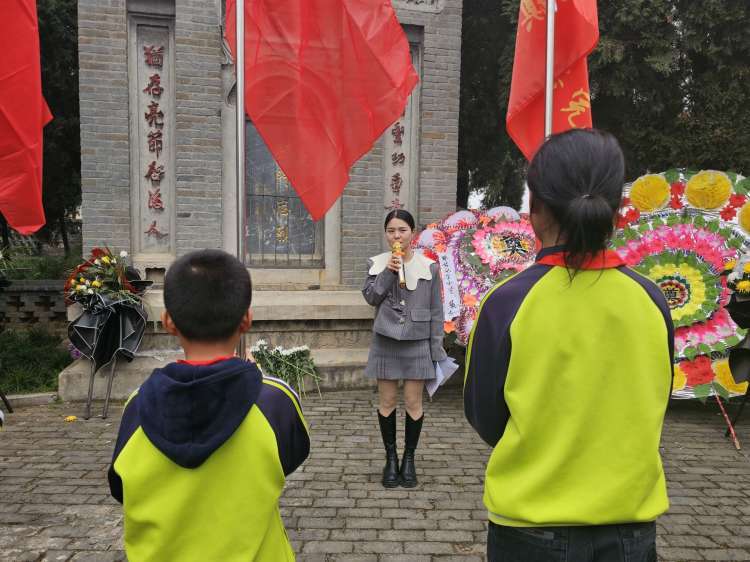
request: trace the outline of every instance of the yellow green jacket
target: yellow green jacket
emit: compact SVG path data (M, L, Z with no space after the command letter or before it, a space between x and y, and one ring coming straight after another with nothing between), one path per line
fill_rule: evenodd
M656 285L628 268L611 252L600 256L571 278L559 248L542 250L534 265L492 289L483 301L468 344L464 393L465 411L468 421L493 449L486 471L484 498L491 522L509 526L598 525L653 521L669 508L659 446L663 420L671 390L674 329L666 300Z
M123 504L125 551L130 562L207 561L238 562L282 562L295 560L279 511L279 500L287 475L291 474L309 454L309 436L298 398L283 381L263 377L254 364L235 358L225 358L213 362L201 363L176 362L156 370L126 404L108 477L112 496Z

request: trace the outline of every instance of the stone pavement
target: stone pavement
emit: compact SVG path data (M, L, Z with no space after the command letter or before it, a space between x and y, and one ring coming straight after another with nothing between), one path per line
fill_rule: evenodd
M300 561L483 561L487 517L481 503L483 468L489 451L464 420L459 391L448 388L426 407L426 423L417 460L421 484L416 490L384 490L379 484L382 456L372 390L329 392L321 398L311 394L303 401L313 437L312 454L301 470L290 478L282 502L284 517ZM108 495L106 473L121 409L113 407L110 419L65 423L64 416L82 413L80 403L23 408L8 417L6 429L0 433L0 561L124 561L121 539L121 509ZM750 560L750 414L740 426L738 435L748 449L738 453L723 435L724 427L715 403L676 403L671 405L662 442L672 507L658 522L660 558L671 561L716 560Z

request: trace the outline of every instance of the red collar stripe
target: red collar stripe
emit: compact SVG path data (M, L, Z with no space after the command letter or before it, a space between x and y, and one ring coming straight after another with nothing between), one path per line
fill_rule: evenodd
M178 360L177 363L190 365L197 366L204 366L213 364L233 358L235 356L223 356L212 359L208 360Z
M619 255L615 251L609 250L595 255L585 260L579 269L584 270L597 270L615 268L620 267L626 264ZM538 259L537 263L545 265L566 267L564 256L562 252L551 253Z

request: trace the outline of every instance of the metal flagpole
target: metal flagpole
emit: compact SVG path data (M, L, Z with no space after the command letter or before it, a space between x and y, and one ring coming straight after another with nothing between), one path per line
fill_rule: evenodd
M236 54L235 58L236 86L236 145L237 149L236 162L237 222L237 257L243 264L245 260L245 189L245 79L245 27L244 23L245 17L245 0L236 0ZM244 334L240 339L238 352L240 357L244 358L246 353L245 340Z
M554 60L555 22L555 17L556 5L555 0L547 0L547 11L546 59L545 94L545 138L552 134L553 109Z

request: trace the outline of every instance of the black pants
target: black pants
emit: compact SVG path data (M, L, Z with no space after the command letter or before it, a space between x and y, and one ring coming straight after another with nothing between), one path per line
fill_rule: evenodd
M487 553L488 562L657 562L655 522L594 526L547 527L519 528L501 526L489 522Z

